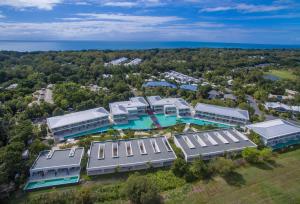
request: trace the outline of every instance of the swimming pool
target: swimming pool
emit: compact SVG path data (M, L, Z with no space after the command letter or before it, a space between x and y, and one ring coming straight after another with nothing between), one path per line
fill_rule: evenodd
M64 137L65 139L74 138L94 134L106 132L107 130L112 129L119 130L117 129L126 130L147 130L156 129L157 127L152 120L150 115L144 115L146 116L142 116L138 119L132 120L130 120L128 124L121 124L98 128L71 135L66 136ZM183 124L189 123L199 125L201 126L206 125L214 125L219 127L222 128L230 127L230 125L222 124L220 123L207 121L195 118L177 118L177 116L169 116L162 114L156 114L154 115L157 119L157 120L161 127L165 128L166 127L170 127L175 125L185 123Z
M156 128L157 127L153 125L153 122L150 116L148 115L144 116L142 116L138 119L134 120L130 120L128 124L115 125L114 124L113 129L120 129L124 130L128 129L137 130L147 130Z
M39 188L43 188L48 187L61 185L72 184L77 183L79 180L79 176L71 176L73 177L68 177L52 179L47 180L33 181L29 182L25 185L24 190L30 190Z
M167 116L163 114L158 114L156 115L155 115L158 120L158 121L162 127L168 127L173 126L177 124L181 124L182 123L187 124L187 123L199 125L201 126L206 125L214 125L223 128L230 127L230 125L222 124L214 122L207 121L195 118L177 118L177 116Z

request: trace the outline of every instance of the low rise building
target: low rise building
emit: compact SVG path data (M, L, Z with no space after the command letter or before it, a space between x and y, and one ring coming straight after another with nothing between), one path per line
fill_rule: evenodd
M72 113L60 116L51 117L47 119L47 124L50 131L53 135L56 140L61 141L65 140L66 138L71 136L72 135L84 132L90 130L98 128L105 127L110 125L109 115L108 111L101 107L100 108L96 108L88 110Z
M72 148L70 149L64 149L50 150L42 151L37 158L30 169L30 176L26 185L24 189L27 190L33 190L33 189L49 187L59 185L63 185L75 183L79 182L80 176L81 166L80 166L82 158L84 154L84 148Z
M235 129L223 129L219 130L215 130L202 132L197 132L178 134L174 136L174 141L175 145L181 149L185 157L185 160L189 162L201 157L204 160L208 160L218 156L222 156L226 154L238 154L247 147L256 147L256 145L243 134Z
M124 172L145 169L152 167L157 167L170 166L176 158L176 156L173 150L166 137L162 136L158 137L152 137L136 139L122 140L115 141L93 142L90 147L89 153L89 157L87 167L87 175L94 175L107 174L117 172Z
M116 59L104 64L104 66L116 66L121 65L129 59L125 57L121 57L121 58Z
M251 130L260 135L261 139L264 144L264 145L269 146L275 149L277 149L291 145L300 143L300 126L281 119L274 119L276 120L272 120L253 124L246 126L248 130Z
M161 113L168 115L175 115L178 117L190 117L192 114L192 109L191 107L184 99L180 98L162 98L159 96L149 96L148 95L147 100L149 103L150 107L153 112L158 114Z
M195 108L195 117L202 119L207 120L225 123L227 124L240 125L244 125L248 123L250 119L248 111L237 108L232 108L214 105L201 103L198 103Z
M147 114L148 109L149 105L146 100L142 97L133 97L128 101L124 101L111 103L109 104L110 110L111 115L114 123L119 124L123 124L128 123L129 120L136 119L140 116Z
M300 106L291 106L278 102L266 102L264 105L267 110L274 110L278 112L290 112L295 114L299 114L300 112Z
M174 80L178 83L186 84L193 83L200 83L203 79L201 78L197 78L186 75L175 71L168 71L170 72L165 72L164 74L165 78L172 80Z

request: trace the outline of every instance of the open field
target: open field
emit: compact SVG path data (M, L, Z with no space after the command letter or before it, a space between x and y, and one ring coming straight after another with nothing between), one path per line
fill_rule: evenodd
M273 75L281 79L292 80L296 80L297 77L296 76L291 70L269 70L269 71L264 74L266 74Z
M166 203L220 203L224 204L231 203L244 203L242 204L253 203L257 204L268 203L300 203L300 149L280 155L276 160L276 165L270 166L265 165L263 166L252 166L239 169L235 175L231 178L226 179L220 177L214 178L214 180L207 183L199 182L189 187L185 187L168 192L164 195L169 198Z
M163 189L174 189L162 193L166 203L210 203L215 204L220 203L224 204L235 203L241 203L245 204L252 203L259 204L284 203L293 204L300 203L300 149L286 153L280 154L276 160L275 164L269 165L246 166L237 170L234 174L227 178L220 177L216 177L208 181L202 181L190 184L181 179L172 176L168 170L162 171L147 174ZM100 187L109 188L122 185L127 178L128 174L121 175L109 175L96 177L91 180L87 177L83 175L82 177L89 181L82 185L72 186L38 191L24 194L17 199L10 202L12 203L23 203L29 197L35 196L39 194L57 191L65 191L79 189L83 186L89 186L96 190ZM118 200L113 201L109 201L109 203L129 203L128 201ZM103 190L101 194L108 193Z

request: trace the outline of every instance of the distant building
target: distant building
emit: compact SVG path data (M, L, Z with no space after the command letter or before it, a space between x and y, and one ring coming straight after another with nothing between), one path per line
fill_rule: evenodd
M248 123L250 119L249 118L249 114L247 110L244 110L236 108L232 108L214 105L199 103L198 103L195 108L195 117L208 120L225 123L229 124L240 125L244 125Z
M175 115L179 117L188 117L192 115L192 109L191 107L184 99L180 98L162 98L159 96L149 96L148 95L147 100L149 103L151 110L155 113L162 113L168 115Z
M286 147L295 144L299 144L300 142L300 126L296 125L284 120L278 119L274 119L276 120L267 121L253 124L246 126L247 128L248 129L253 131L259 135L260 135L262 141L263 141L264 145L269 146L275 149Z
M175 145L181 149L184 155L186 161L190 162L200 157L204 160L208 160L218 156L222 156L226 154L238 154L247 147L256 147L256 145L243 134L234 129L223 129L221 130L216 130L200 132L185 133L174 135L174 141Z
M185 85L181 85L180 88L180 89L190 91L197 91L198 87L199 86L195 85L183 84Z
M219 93L221 92L214 90L212 90L208 92L208 99L217 99L222 97L222 93Z
M82 158L84 154L84 148L72 148L70 149L54 150L50 150L42 151L37 158L30 169L30 176L24 190L31 190L39 188L51 187L53 186L70 184L79 182L81 166L80 166Z
M121 57L121 58L116 59L104 64L104 66L116 66L121 65L129 59L125 57Z
M15 89L18 87L18 84L15 83L10 85L6 88L6 90L10 90Z
M231 94L224 94L223 98L225 99L223 100L228 100L237 101L237 97L235 95Z
M47 124L50 131L52 133L56 140L62 141L71 136L75 134L81 133L90 130L102 127L106 127L110 125L109 114L104 108L100 107L101 108L96 108L88 110L72 113L60 116L51 117L47 119Z
M136 58L134 59L129 62L124 64L126 66L134 66L139 65L142 61L142 59L138 58Z
M89 152L89 157L87 167L87 175L96 175L113 173L118 172L123 172L140 170L145 169L152 167L156 168L157 167L170 166L176 158L176 156L171 146L165 136L158 137L154 137L135 139L112 141L96 142L92 142Z
M177 88L177 86L171 83L164 81L150 81L145 83L144 82L143 87L149 88L154 87L164 87L173 88Z
M128 122L129 120L136 119L140 116L143 115L147 114L147 112L149 105L146 100L142 97L133 97L128 101L114 102L109 104L110 110L111 115L114 123L119 124L129 123Z
M204 79L200 78L195 78L178 72L174 71L164 72L165 78L172 80L174 80L178 83L186 84L189 83L199 83Z

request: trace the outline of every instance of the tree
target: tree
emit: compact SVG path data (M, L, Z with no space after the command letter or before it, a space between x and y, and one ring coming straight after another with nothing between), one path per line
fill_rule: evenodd
M185 160L181 158L177 158L174 162L171 169L172 169L172 171L174 174L175 175L179 177L183 177L187 170L187 164Z
M64 113L64 112L61 108L57 107L58 108L55 108L53 112L53 116L57 116L65 114Z
M127 198L134 204L145 204L160 203L160 196L156 187L154 183L148 178L137 173L135 173L128 178L124 187L123 186L123 191Z
M201 179L207 178L208 177L210 173L208 168L204 161L200 158L196 159L192 162L192 163L190 167L190 170L196 178Z
M251 163L258 163L259 161L259 155L260 155L259 151L255 148L252 148L249 147L245 148L242 152L242 157L247 161Z
M263 161L271 161L272 157L273 157L273 153L271 148L263 148L259 153L260 159Z
M214 172L224 176L229 174L233 172L236 167L236 166L232 160L231 159L227 159L223 157L219 157L210 161L209 166L210 164L210 169Z

